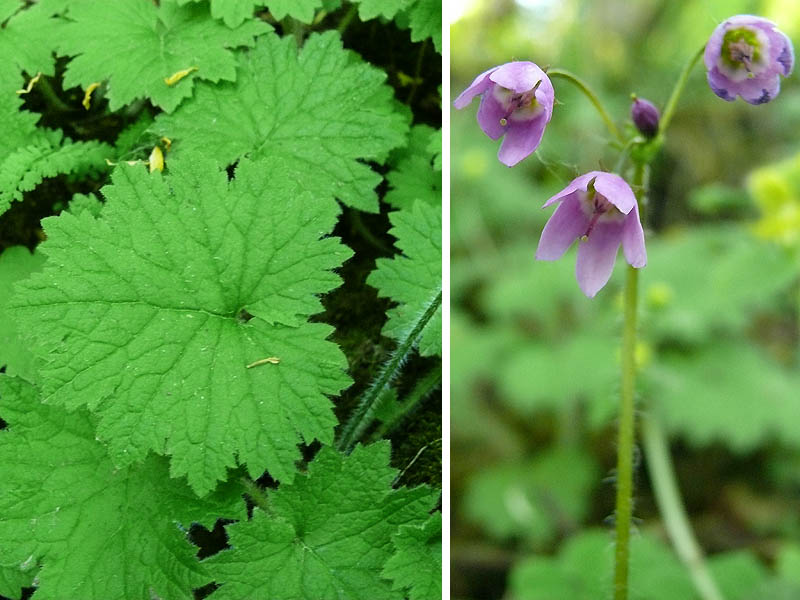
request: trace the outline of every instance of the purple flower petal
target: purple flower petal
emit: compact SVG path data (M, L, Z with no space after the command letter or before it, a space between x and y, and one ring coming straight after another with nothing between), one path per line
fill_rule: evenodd
M586 296L592 298L608 281L612 273L617 253L621 240L623 224L617 220L598 223L587 240L579 245L576 267L576 274L579 286Z
M624 214L628 214L636 205L636 199L630 187L624 179L618 175L611 173L600 172L595 179L594 186L595 190L603 196L612 204Z
M627 214L623 224L622 237L622 244L625 257L627 262L632 266L636 268L640 268L645 266L647 262L647 256L645 247L644 234L639 215L638 206L634 205L632 211Z
M560 258L574 241L585 233L590 223L590 218L582 209L579 197L580 191L575 191L570 195L565 197L548 221L542 232L536 253L536 259L543 260L556 260Z
M457 97L453 103L456 109L461 109L467 106L476 95L484 93L492 83L488 76L499 67L493 67L477 76L469 86Z
M776 60L783 68L783 75L786 76L790 75L793 69L794 61L794 54L793 47L790 41L786 37L786 42Z
M718 72L715 67L707 72L707 79L710 87L715 94L722 99L731 102L735 100L736 96L735 92L731 93L726 86L730 86L732 82L720 74Z
M510 168L534 152L540 143L547 123L546 115L543 111L538 117L525 121L514 121L507 127L504 138L498 153L498 159Z
M577 190L587 191L589 182L604 172L598 171L592 171L574 179L561 191L546 201L542 208L546 208L555 202L564 198Z
M489 93L484 93L477 113L477 118L479 125L485 134L494 140L498 139L506 133L508 125L503 126L500 121L507 116L507 111L490 90Z
M552 112L555 99L555 95L554 88L548 76L543 72L543 76L540 84L535 93L535 97L537 101L545 110L547 123L549 122L552 116Z
M534 63L525 61L518 61L504 64L494 70L489 77L493 82L516 93L523 93L532 89L538 82L546 77L545 73Z

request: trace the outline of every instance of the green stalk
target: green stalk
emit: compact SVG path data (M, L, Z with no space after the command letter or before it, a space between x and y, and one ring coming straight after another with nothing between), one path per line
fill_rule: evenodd
M615 514L616 534L614 588L614 600L628 600L628 586L630 531L632 517L633 469L633 452L635 433L634 404L636 366L635 357L637 319L638 283L638 269L628 266L626 273L626 281L624 295L624 318L622 348L622 366L621 397L617 449L616 488L616 505ZM637 162L632 183L639 202L643 198L646 165Z
M569 81L581 90L595 107L599 113L610 133L619 144L624 145L625 141L608 113L602 104L599 98L584 81L569 71L558 69L551 69L547 71L547 75L551 78L555 77L564 79Z
M709 570L702 552L691 528L687 514L682 502L673 465L670 456L666 437L660 424L653 416L645 415L642 419L642 434L647 466L653 486L656 501L670 539L680 559L688 570L695 587L702 600L725 600Z
M343 34L355 16L358 8L356 4L352 4L348 10L343 17L339 23L337 29L340 35L344 35Z
M666 131L670 123L676 109L678 101L684 89L691 71L694 66L703 54L705 49L705 44L685 65L679 76L679 78L667 103L659 123L659 135Z
M380 395L399 373L402 366L412 350L424 328L441 306L442 298L441 288L433 299L429 301L421 315L408 331L389 359L384 365L378 376L362 395L356 409L342 429L340 438L336 446L341 450L349 452L374 419L375 412L379 404Z
M439 386L441 382L441 366L436 366L416 382L415 386L405 399L398 404L396 412L387 421L382 423L369 438L373 440L381 439L396 428L409 413L413 411L420 402L429 396L429 394Z

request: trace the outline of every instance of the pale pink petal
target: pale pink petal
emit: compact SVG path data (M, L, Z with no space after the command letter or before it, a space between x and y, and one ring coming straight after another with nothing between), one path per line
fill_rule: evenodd
M619 222L599 222L589 236L588 240L579 244L576 266L576 274L579 286L587 297L594 297L597 293L608 281L612 273L618 249L621 242L623 224Z
M516 93L523 93L532 89L536 84L546 76L542 70L532 62L522 61L517 61L504 64L494 70L489 77L493 82Z
M510 125L501 125L501 119L507 117L507 110L496 98L491 89L482 96L480 105L477 114L477 120L484 133L492 139L496 140L506 133Z
M627 214L623 225L622 238L622 244L625 257L627 262L632 266L636 268L640 268L645 266L647 262L647 256L645 246L644 234L639 215L638 206L634 205L633 210Z
M540 84L535 93L535 97L537 101L545 110L547 117L547 121L551 120L554 101L554 88L549 78L544 73Z
M591 221L581 208L579 196L581 191L575 191L569 196L565 197L549 219L542 232L536 253L536 259L549 261L559 259L574 241L585 233Z
M603 196L612 204L624 214L628 214L636 204L636 199L629 185L623 178L618 175L611 173L599 172L594 183L594 187L597 192Z
M555 202L571 194L577 190L587 191L588 187L590 181L603 172L600 171L593 171L582 175L574 179L561 191L546 201L542 208L546 208Z
M456 109L462 109L468 105L476 95L481 94L492 84L488 76L499 67L494 67L477 76L469 86L457 97L453 103Z
M534 152L540 143L547 123L546 113L542 112L539 116L528 121L515 121L507 127L504 138L498 153L498 159L507 166L513 166Z

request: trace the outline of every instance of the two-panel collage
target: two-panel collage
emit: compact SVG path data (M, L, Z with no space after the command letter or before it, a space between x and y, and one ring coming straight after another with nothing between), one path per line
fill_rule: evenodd
M794 47L800 48L800 2L788 0L0 0L0 600L800 600L800 90Z

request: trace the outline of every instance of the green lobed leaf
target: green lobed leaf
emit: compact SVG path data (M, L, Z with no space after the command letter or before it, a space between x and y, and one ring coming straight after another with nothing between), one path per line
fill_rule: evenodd
M221 586L211 597L215 600L250 600L254 598L268 598L272 600L403 600L404 594L392 590L391 582L380 575L383 566L393 553L391 539L402 525L422 525L438 495L426 487L391 489L397 471L388 466L390 450L389 442L381 442L365 447L358 445L348 457L325 446L309 465L307 474L299 475L292 484L282 484L276 491L268 490L269 513L256 508L251 521L226 526L232 548L221 552L203 562Z
M533 556L515 564L510 576L509 591L514 600L594 600L598 598L611 597L613 589L613 569L614 551L613 540L608 532L596 530L586 530L567 541L560 550L557 557ZM649 536L636 536L631 539L629 593L630 600L670 600L694 598L694 590L688 574L672 553L664 544Z
M396 246L404 253L391 259L381 258L376 261L377 267L367 278L367 283L379 290L379 295L390 298L400 305L387 311L389 318L382 331L385 336L400 339L411 330L431 301L441 289L442 282L441 251L441 209L417 200L411 209L392 212L389 217L394 227L389 232L397 238ZM440 307L422 331L419 343L419 351L423 356L441 355L442 324Z
M262 6L266 3L261 0L210 0L210 10L211 16L215 19L222 19L228 27L235 28L242 24L245 20L252 19L256 6ZM177 0L179 5L183 6L189 2L203 2L206 0Z
M171 455L171 475L188 475L190 485L201 495L208 492L238 460L256 478L266 469L279 481L293 478L298 441L331 443L336 422L327 395L337 394L348 382L345 356L326 338L333 331L326 324L305 322L308 316L322 309L318 295L338 286L341 278L331 272L352 254L330 234L339 212L335 203L318 203L277 157L259 162L241 161L232 182L208 159L170 161L169 175L148 174L143 167L119 166L112 174L113 185L102 188L106 201L101 218L63 213L42 222L49 239L39 247L49 259L46 269L19 286L14 313L34 341L34 351L43 357L39 374L46 401L71 408L87 406L99 415L98 435L108 441L115 460L122 466L144 458L150 449ZM275 357L281 362L246 368L254 362Z
M82 142L74 142L64 137L59 130L41 130L32 136L34 143L18 148L8 154L0 164L0 215L9 209L10 202L22 200L24 192L31 191L45 179L61 174L92 176L109 169L105 160L114 154L112 148L106 144L94 141Z
M13 287L16 282L24 279L41 269L45 261L45 257L39 252L32 253L26 248L22 246L14 246L5 249L0 256L0 366L5 366L7 375L17 375L30 381L34 379L33 356L26 344L22 343L17 328L16 320L8 313L7 309L13 293Z
M32 570L24 570L18 565L9 565L11 566L0 565L0 595L13 600L20 600L22 597L22 588L31 586L34 576Z
M415 0L353 0L353 2L358 4L358 12L359 18L363 21L375 18L381 16L390 19L394 18L397 13L407 8Z
M312 22L316 10L322 7L323 3L322 0L265 0L265 3L273 17L278 20L284 19L287 15L302 22L307 24Z
M743 342L720 339L688 355L665 353L641 374L653 407L671 431L685 435L693 444L704 445L720 440L734 452L747 452L775 437L793 447L800 447L800 432L796 426L796 417L800 412L800 397L797 393L800 381L797 373L784 368L755 347Z
M253 50L239 55L236 84L199 85L194 100L183 105L173 115L162 115L156 120L155 131L174 140L173 152L177 155L184 151L211 151L223 163L230 164L244 156L255 158L279 155L287 161L287 167L320 198L335 197L355 208L377 212L378 204L374 189L381 179L363 160L383 161L391 149L403 143L407 129L405 118L394 109L392 90L385 84L386 74L362 61L354 53L343 50L341 39L335 31L321 34L312 34L298 53L293 39L268 35L261 37Z
M200 501L183 481L168 478L166 459L151 455L139 465L118 469L108 457L104 446L95 440L93 419L82 409L70 414L58 407L41 404L34 387L20 380L0 375L0 415L9 422L9 429L0 432L0 462L3 466L3 481L0 485L0 552L5 564L15 563L23 572L37 575L36 600L63 600L70 597L85 600L151 600L156 597L178 600L192 600L192 589L208 583L212 578L195 556L197 550L187 541L187 528L195 522L211 527L217 518L245 518L245 507L239 486L225 484L216 494Z
M396 552L386 563L382 576L393 580L395 590L407 589L410 600L439 600L442 596L442 513L436 511L422 526L402 525L392 539Z
M70 61L64 76L64 87L81 86L85 88L93 82L109 80L107 95L112 112L139 98L146 98L167 112L171 112L186 98L191 97L195 80L206 80L214 83L234 80L236 76L236 59L230 49L253 45L254 37L271 30L271 26L259 21L248 21L233 30L210 17L207 3L179 6L176 0L162 0L159 6L145 0L120 0L98 3L93 0L73 0L68 14L70 21L60 33L59 52L75 57ZM164 80L185 69L195 69L171 86Z
M578 449L555 448L541 454L532 460L499 463L476 473L469 482L462 508L466 517L498 539L521 539L539 546L551 540L562 526L575 527L584 519L589 509L590 493L598 478L598 468L589 454Z
M701 343L722 329L743 331L748 324L754 312L774 306L778 293L788 288L796 277L796 264L790 253L773 244L755 239L749 232L740 226L709 226L689 231L680 231L656 240L648 245L649 265L642 273L641 291L648 313L642 316L645 334L658 340L674 340L685 343Z
M0 54L4 59L1 69L5 72L18 74L23 70L30 78L41 72L47 75L55 75L55 59L54 52L57 42L63 34L64 26L60 19L53 17L52 3L37 2L15 13L0 29ZM12 7L13 3L9 3L2 8L2 21L17 9ZM17 2L18 8L21 3Z
M416 2L407 9L408 20L411 30L411 40L414 42L422 41L428 38L432 39L437 52L441 53L442 35L442 3L437 0L416 0Z
M436 156L436 147L430 150L431 141L437 131L425 125L417 125L411 128L407 145L403 148L394 151L389 161L392 169L386 176L390 189L383 199L395 208L411 208L416 200L421 200L435 206L441 206L441 163L437 172L433 164ZM441 154L441 147L437 150Z

